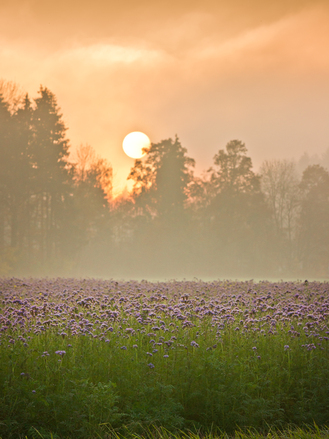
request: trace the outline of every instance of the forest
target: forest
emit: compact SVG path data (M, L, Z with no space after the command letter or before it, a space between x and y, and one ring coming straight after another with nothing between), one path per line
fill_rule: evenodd
M194 175L195 162L177 136L152 144L145 158L135 161L128 177L133 183L133 189L128 195L114 198L112 194L113 169L108 161L98 156L90 145L79 145L73 160L66 127L55 95L47 88L41 86L36 98L32 99L27 95L18 99L8 85L3 82L0 88L0 276L42 276L95 277L128 279L219 278L313 278L324 279L329 276L329 175L326 163L329 150L324 154L322 163L308 164L301 171L293 160L266 160L256 174L244 142L236 139L230 141L216 153L208 169L201 176Z

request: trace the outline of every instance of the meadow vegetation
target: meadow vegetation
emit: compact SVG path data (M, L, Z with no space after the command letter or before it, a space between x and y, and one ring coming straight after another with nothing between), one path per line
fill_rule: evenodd
M0 438L87 438L152 437L171 438L260 437L279 438L328 437L329 413L329 284L317 282L244 282L222 281L119 282L112 280L82 279L28 279L2 278L0 286Z

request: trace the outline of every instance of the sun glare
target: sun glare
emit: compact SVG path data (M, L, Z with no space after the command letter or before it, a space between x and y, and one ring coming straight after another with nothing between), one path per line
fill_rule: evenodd
M143 157L147 153L143 151L143 148L149 148L151 143L147 135L141 132L131 132L124 138L123 143L123 149L127 156L136 159Z

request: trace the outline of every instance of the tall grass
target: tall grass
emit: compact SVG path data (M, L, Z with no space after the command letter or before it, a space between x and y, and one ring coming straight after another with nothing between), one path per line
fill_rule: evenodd
M268 434L272 437L292 425L303 430L290 430L288 437L304 437L305 428L317 425L322 431L329 422L329 373L328 320L329 310L328 283L283 283L279 284L244 282L187 282L149 283L62 279L52 280L1 279L0 284L2 299L0 307L1 336L0 355L0 437L83 438L144 435L152 425L152 434L192 437L196 435L235 435ZM325 433L314 430L315 437Z

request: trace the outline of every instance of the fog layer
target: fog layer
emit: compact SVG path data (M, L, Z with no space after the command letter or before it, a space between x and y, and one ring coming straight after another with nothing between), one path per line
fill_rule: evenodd
M298 163L285 160L268 160L263 162L259 173L255 173L246 143L239 139L233 139L219 149L201 178L194 175L195 162L178 137L168 137L157 143L152 143L145 158L135 161L128 177L133 186L132 193L113 198L113 169L110 163L97 155L89 145L79 147L73 160L64 122L55 96L49 89L41 87L37 97L32 100L27 96L15 101L15 90L7 84L0 95L0 276L92 276L129 279L214 278L265 278L284 277L303 278L310 277L327 278L329 265L329 174L327 168L329 161L329 150L321 157L304 156Z

